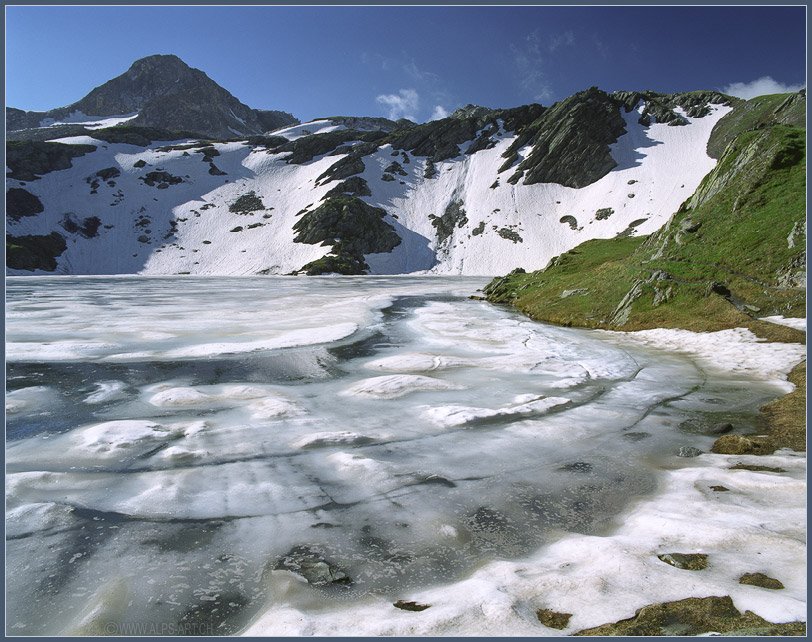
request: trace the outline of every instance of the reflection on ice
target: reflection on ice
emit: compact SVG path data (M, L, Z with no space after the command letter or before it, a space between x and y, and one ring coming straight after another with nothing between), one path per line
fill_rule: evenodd
M680 429L687 421L734 421L739 429L757 406L781 389L735 355L741 367L728 374L705 363L687 339L677 346L695 351L686 355L656 349L663 336L628 337L543 326L467 298L483 281L457 278L258 279L10 279L8 295L9 375L7 468L8 622L14 633L95 632L102 621L198 623L219 634L239 631L269 601L286 600L305 610L358 602L370 594L398 600L403 593L463 578L487 561L523 556L567 532L604 533L630 500L654 490L656 468L689 444L706 450L713 437ZM789 348L776 358L773 376L795 357Z

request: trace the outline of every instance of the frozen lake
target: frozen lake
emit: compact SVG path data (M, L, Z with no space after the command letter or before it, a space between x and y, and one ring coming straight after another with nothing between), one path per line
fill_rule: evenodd
M519 558L570 533L607 534L631 502L657 491L659 470L678 464L680 449L710 449L709 428L728 421L741 431L757 428L756 408L784 390L741 373L709 372L684 354L633 345L614 334L546 326L469 297L485 284L485 279L407 277L287 278L12 277L7 280L7 625L9 634L239 632L276 600L290 600L306 613L381 596L393 602L423 588L457 581L491 560ZM309 580L291 586L291 571Z

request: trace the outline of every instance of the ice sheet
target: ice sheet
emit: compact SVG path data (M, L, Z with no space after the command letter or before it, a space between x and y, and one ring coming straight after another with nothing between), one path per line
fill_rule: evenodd
M744 330L701 335L676 331L623 334L550 327L468 297L483 280L428 277L301 279L73 278L9 279L6 335L13 346L8 363L7 485L9 624L16 633L91 632L105 617L121 626L139 622L201 621L217 627L214 632L281 634L553 634L535 620L535 608L552 608L574 613L568 632L627 616L646 602L698 594L731 594L739 605L774 620L797 617L806 595L797 560L802 560L803 458L785 453L759 461L788 471L764 474L727 468L742 459L705 454L690 460L677 455L684 446L707 452L714 439L684 427L731 421L737 433L756 429L756 408L785 390L783 376L803 354L803 346L761 343ZM297 579L281 561L297 555L350 576L350 586L319 588ZM694 548L709 552L713 563L700 577L668 567L655 554ZM780 578L788 589L763 597L764 589L739 585L737 573L761 571ZM391 605L400 598L433 605L421 613L402 612ZM211 344L250 346L251 350L209 350ZM727 494L708 490L718 483L731 489ZM600 590L601 603L586 600Z

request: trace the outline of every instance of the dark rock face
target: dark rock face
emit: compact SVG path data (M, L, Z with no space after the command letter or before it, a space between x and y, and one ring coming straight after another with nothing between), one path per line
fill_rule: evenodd
M20 236L6 235L6 263L8 268L32 271L39 269L53 272L57 266L56 258L64 252L67 246L64 237L55 231L48 235L30 235Z
M503 169L510 165L520 149L529 143L533 144L533 150L520 164L508 181L515 184L524 176L524 184L552 182L575 188L583 187L594 182L609 172L616 164L610 153L609 145L625 132L625 123L620 114L617 103L606 93L593 87L560 102L544 112L506 151L504 155L510 162L503 165Z
M159 171L152 171L139 178L147 185L157 187L160 189L166 188L170 185L175 185L183 182L182 178L172 175L165 171Z
M7 220L18 220L23 217L34 216L42 212L44 208L38 197L24 189L20 188L10 188L6 194L6 216Z
M75 213L66 213L63 217L60 223L61 227L67 232L71 234L78 234L86 238L93 238L98 236L98 231L102 221L96 216L87 217L81 220Z
M392 604L397 608L403 610L415 612L419 612L428 609L431 605L416 603L418 602L410 601L399 600Z
M11 171L6 175L10 178L22 181L30 181L37 180L42 175L48 172L71 168L73 157L82 156L96 150L96 146L88 145L71 145L56 143L25 141L8 141L6 148L6 164Z
M442 244L453 234L455 227L460 228L464 226L468 221L464 207L464 201L453 201L447 206L445 211L442 216L429 215L430 220L437 231L438 242Z
M248 214L255 211L260 211L266 209L260 197L255 194L256 193L252 191L245 194L241 195L236 201L229 206L229 211L233 213L242 214Z
M37 127L43 118L61 119L76 111L99 117L136 113L139 117L127 122L131 125L162 128L179 131L194 131L204 135L220 138L260 134L270 129L298 122L294 117L283 112L260 112L249 108L199 70L191 68L174 55L154 55L135 61L125 73L94 89L81 100L66 107L44 112L26 112L13 109L7 123L7 131Z
M358 176L354 176L340 183L326 193L325 198L330 198L344 194L348 194L356 196L371 196L371 192L367 183L364 179Z
M400 244L401 240L392 226L384 221L385 211L369 205L357 197L343 195L327 199L317 208L304 214L293 228L297 235L293 241L299 243L332 245L332 255L304 266L301 271L313 274L336 272L343 274L363 274L368 268L363 259L363 254L390 252Z
M646 127L654 123L665 123L672 126L688 125L687 119L674 110L679 107L691 118L704 117L710 113L709 104L729 104L736 99L716 91L701 91L689 92L666 95L648 91L640 92L620 91L612 93L612 97L624 108L627 113L634 109L640 101L645 102L645 107L638 121Z

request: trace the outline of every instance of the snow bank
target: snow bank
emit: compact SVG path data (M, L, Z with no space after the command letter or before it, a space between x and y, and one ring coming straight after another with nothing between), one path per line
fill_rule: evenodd
M788 318L780 315L763 317L760 320L786 326L806 332L807 322L806 318Z

